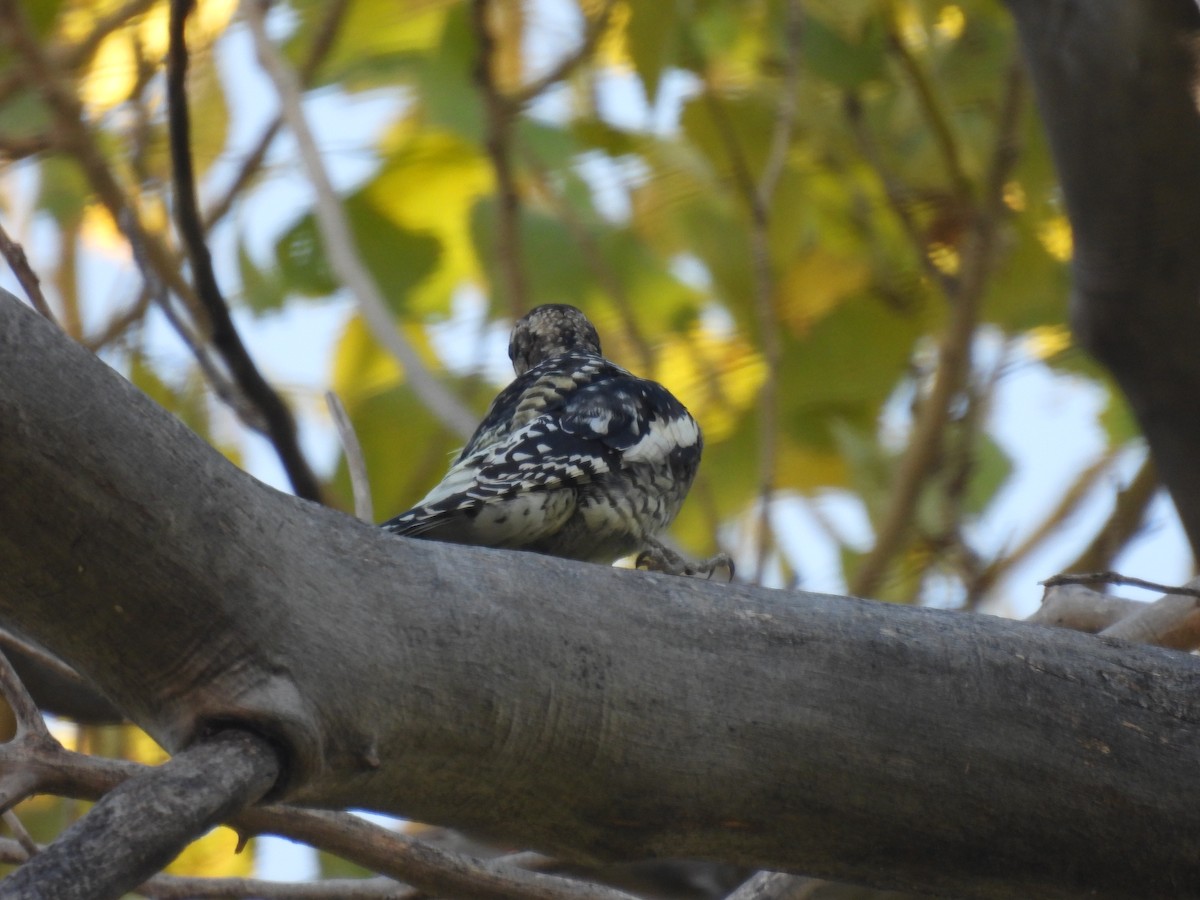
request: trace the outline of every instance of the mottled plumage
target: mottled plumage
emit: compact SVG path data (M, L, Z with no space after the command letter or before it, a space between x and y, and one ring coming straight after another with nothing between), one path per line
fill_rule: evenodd
M416 506L381 526L395 533L451 542L529 550L556 556L607 563L647 547L673 520L695 476L702 450L701 431L692 416L662 385L637 377L602 357L597 331L578 309L563 304L537 307L515 324L509 348L517 378L495 398L481 424L440 483Z

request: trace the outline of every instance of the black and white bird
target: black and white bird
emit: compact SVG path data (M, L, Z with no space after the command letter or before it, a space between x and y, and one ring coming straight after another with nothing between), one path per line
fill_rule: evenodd
M661 384L637 377L603 357L598 334L584 314L573 306L557 304L538 307L515 323L508 350L517 378L496 397L484 418L443 479L416 506L380 526L390 532L448 542L525 550L572 559L606 563L649 548L655 556L646 567L695 573L654 539L674 520L697 472L703 445L700 427L684 406Z

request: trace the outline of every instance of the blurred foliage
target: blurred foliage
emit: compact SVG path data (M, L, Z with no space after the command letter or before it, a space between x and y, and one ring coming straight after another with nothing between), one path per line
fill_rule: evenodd
M762 531L762 494L803 504L829 494L851 499L877 528L893 503L913 418L930 395L956 304L978 302L978 322L964 351L988 342L953 393L903 534L872 594L917 603L929 578L957 584L960 600L971 604L985 553L971 544L971 526L986 517L1008 481L1012 462L990 432L989 408L1010 364L1042 365L1084 380L1110 399L1098 421L1114 447L1136 439L1132 419L1096 369L1073 350L1064 325L1070 238L1044 139L1016 68L1012 25L1001 5L985 0L530 0L488 0L484 17L495 45L486 73L506 104L489 110L470 4L456 0L292 0L276 8L271 23L314 98L390 97L366 174L343 196L355 239L402 332L469 407L481 413L500 382L487 337L521 311L544 301L577 303L597 324L610 357L671 387L697 416L706 433L705 464L674 535L693 554L736 548L750 578L764 559L804 578L805 556L789 535ZM243 165L245 177L228 216L213 227L218 271L241 314L268 318L337 302L338 291L313 214L274 211L282 183L298 172L288 149L257 165L248 149L276 106L254 69L232 0L203 0L190 28L193 146L203 202L213 204ZM237 460L241 437L198 367L185 373L161 364L159 315L80 271L81 254L131 267L130 255L50 113L7 50L0 57L0 152L37 176L33 220L56 229L60 251L33 255L63 321L143 390ZM162 73L167 11L164 0L59 0L30 5L31 23L85 106L87 133L145 223L173 246L165 214L170 178ZM325 376L347 408L363 445L380 519L406 508L440 477L456 442L357 316L350 313ZM995 232L977 299L959 282L987 227ZM864 550L832 522L826 530L851 586ZM496 171L501 156L512 167L515 214L507 219ZM340 461L330 481L335 502L350 507L347 467ZM6 212L28 178L3 181ZM1016 89L1016 115L1005 133L1004 104ZM323 142L338 142L317 117L312 124ZM514 269L525 294L511 295ZM489 112L506 126L490 133Z

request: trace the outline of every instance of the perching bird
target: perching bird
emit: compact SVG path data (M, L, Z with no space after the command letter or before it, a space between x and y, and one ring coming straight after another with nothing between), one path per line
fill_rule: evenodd
M696 474L703 446L699 426L682 404L661 384L636 377L603 357L597 331L578 308L556 303L536 308L515 323L508 350L517 378L496 397L480 425L439 484L414 507L380 526L393 533L456 543L527 550L567 558L606 563L645 549L653 551L648 567L691 573L698 572L654 540L673 521Z

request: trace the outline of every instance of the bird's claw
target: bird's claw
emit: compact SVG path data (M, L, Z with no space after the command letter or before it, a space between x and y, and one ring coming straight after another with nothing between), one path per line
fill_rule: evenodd
M712 580L716 574L723 571L725 581L732 582L736 568L731 558L726 553L719 553L705 560L694 562L687 559L675 551L655 541L637 556L635 563L637 569L675 575Z

